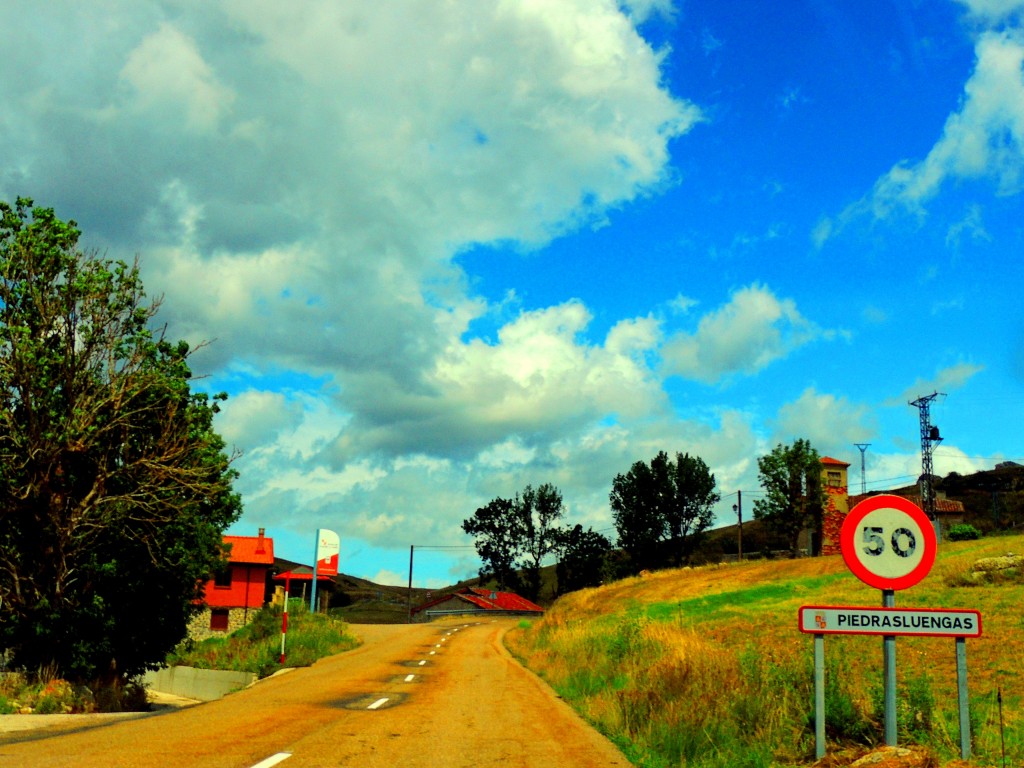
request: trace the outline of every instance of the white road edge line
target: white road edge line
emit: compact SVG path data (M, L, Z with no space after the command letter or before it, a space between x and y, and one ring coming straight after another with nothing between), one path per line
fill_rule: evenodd
M390 700L387 698L381 698L373 703L367 708L370 710L375 710L379 708Z
M270 768L278 764L291 757L291 753L286 753L282 752L271 756L250 767L253 768Z

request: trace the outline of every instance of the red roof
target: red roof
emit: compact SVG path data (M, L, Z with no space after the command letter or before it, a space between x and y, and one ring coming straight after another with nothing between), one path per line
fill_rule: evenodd
M835 466L849 467L850 464L834 458L826 456L820 458L820 463L824 465Z
M312 582L312 567L304 565L299 565L289 571L282 572L274 576L272 580L281 581ZM317 577L317 581L332 581L333 576L318 572Z
M466 587L451 593L446 593L414 609L414 614L438 604L454 598L462 600L482 610L501 611L544 612L542 607L522 597L510 592L503 592L475 587Z
M267 565L273 565L274 561L273 546L273 541L270 537L223 536L224 543L231 545L228 561L232 563Z
M961 501L942 498L935 498L935 508L936 512L950 513L963 513L966 509ZM902 497L922 508L923 506L920 495L914 494L894 494ZM851 509L858 503L876 494L864 494L866 495L849 496L849 505Z

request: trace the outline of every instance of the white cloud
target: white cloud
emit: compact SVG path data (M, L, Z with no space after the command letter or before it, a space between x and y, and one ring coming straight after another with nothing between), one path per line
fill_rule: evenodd
M865 405L853 403L845 397L817 392L814 387L809 387L794 401L782 406L775 421L774 442L789 443L798 438L808 439L819 452L841 458L847 454L854 443L869 441L877 431L877 424L871 408Z
M1024 13L1024 2L1020 0L958 0L968 8L973 15L989 24L995 24L1013 15Z
M408 586L408 574L402 575L392 571L386 570L381 570L368 579L375 584L394 586ZM420 586L419 581L416 586Z
M973 377L984 370L984 366L966 362L962 362L937 371L935 376L930 379L919 379L896 398L888 400L885 404L891 406L904 404L936 392L944 393L961 388Z
M579 302L570 302L546 309L523 313L498 330L496 343L453 338L437 358L432 370L423 372L418 392L380 378L349 377L348 399L357 411L350 430L337 441L337 461L367 452L399 453L410 450L447 454L453 450L473 452L513 435L529 441L561 434L614 412L631 417L662 407L665 398L659 383L646 363L644 353L658 338L656 325L650 320L623 321L611 330L604 346L587 343L582 336L590 321L589 311Z
M921 213L925 203L937 194L948 180L988 177L994 180L1001 194L1020 193L1024 163L1024 38L1018 30L984 32L976 42L976 67L965 86L962 107L947 119L941 137L925 158L917 164L899 163L877 182L869 199L854 206L854 210L865 207L879 218L885 218L898 208Z
M670 20L674 18L676 13L673 0L620 0L621 4L627 11L636 24L640 24L654 16L659 15Z
M813 229L811 235L811 239L816 248L821 248L828 240L832 235L835 229L835 225L831 218L827 217L823 217L817 223Z
M663 349L665 373L708 383L715 383L734 375L752 375L811 341L830 336L835 333L821 329L801 315L792 299L780 299L767 287L755 284L736 291L724 306L704 316L693 334L679 333L669 338Z
M954 250L959 251L963 240L967 237L974 241L983 241L990 242L992 238L985 228L980 206L974 204L969 206L962 219L950 226L946 236L946 245Z
M861 316L864 321L873 325L878 325L887 322L889 318L889 314L886 310L874 305L867 305L861 311Z
M227 400L221 407L221 412L217 419L218 430L228 444L232 444L243 451L249 448L274 441L280 433L294 422L299 405L289 402L282 393L249 390Z
M142 110L155 110L157 118L162 119L168 114L179 112L183 115L185 127L192 131L203 132L216 128L224 114L228 111L235 97L234 93L218 81L212 69L203 58L194 41L167 22L161 24L156 32L148 36L129 55L120 76L134 89L137 107Z

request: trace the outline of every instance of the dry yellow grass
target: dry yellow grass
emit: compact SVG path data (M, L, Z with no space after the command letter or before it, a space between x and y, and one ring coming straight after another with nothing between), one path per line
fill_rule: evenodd
M795 761L807 747L806 723L798 720L810 702L779 700L809 696L808 666L812 639L797 630L797 611L802 604L879 606L882 595L850 574L840 556L810 559L767 561L663 571L575 593L558 600L542 621L509 641L514 651L572 700L583 714L611 734L624 734L635 744L659 739L659 733L702 718L709 742L730 737L720 724L732 717L733 728L760 730L763 738L790 741L774 754ZM1019 664L1024 656L1024 626L1020 605L1024 590L1019 580L966 587L964 576L978 559L1024 551L1024 536L941 544L935 568L921 584L896 594L898 607L970 608L982 611L984 636L967 642L970 691L974 702L975 750L991 756L1000 750L995 691L1002 690L1007 741L1015 760L1024 759L1024 726L1020 717L1024 694ZM905 683L921 679L935 702L935 719L929 737L937 748L954 753L957 745L955 647L951 638L899 638L897 645L899 678ZM868 711L881 683L881 637L828 637L825 654L846 669L848 695L856 706ZM761 705L748 699L752 676L759 695L772 700ZM694 696L700 696L700 717L694 718Z

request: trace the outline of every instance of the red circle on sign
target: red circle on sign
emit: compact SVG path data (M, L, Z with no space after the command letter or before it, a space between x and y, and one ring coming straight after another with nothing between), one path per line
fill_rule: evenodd
M927 575L935 561L937 546L935 532L931 521L919 506L900 496L884 494L871 497L855 505L844 521L840 536L840 545L843 558L850 570L862 581L870 586L885 590L901 590L915 585Z

